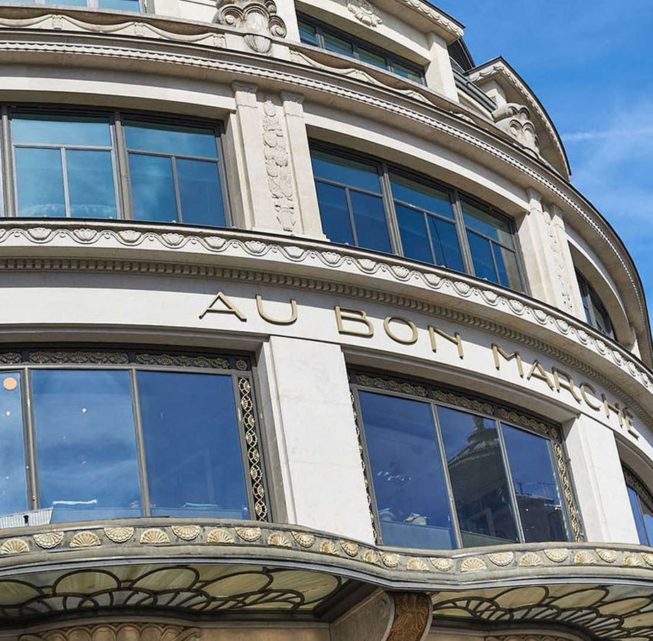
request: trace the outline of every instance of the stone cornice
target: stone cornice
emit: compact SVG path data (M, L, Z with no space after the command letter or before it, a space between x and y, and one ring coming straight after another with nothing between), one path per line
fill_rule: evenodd
M165 43L165 49L161 50L162 43L136 38L114 40L115 36L91 33L69 34L64 43L59 37L61 32L43 32L37 40L27 38L28 32L23 30L16 38L16 29L0 31L0 51L28 56L46 55L50 63L59 59L51 54L59 53L101 59L113 65L134 61L142 63L190 68L238 77L263 82L281 83L282 87L336 96L407 119L411 127L422 126L444 141L448 139L454 144L463 143L485 154L490 161L520 173L523 179L562 204L566 211L578 216L595 237L594 248L599 254L609 252L624 272L612 274L626 296L630 296L639 313L638 330L646 345L644 351L648 353L650 341L641 284L628 254L620 240L605 221L573 187L539 162L518 150L516 146L482 129L467 116L459 117L442 109L399 93L395 89L362 82L354 78L302 69L300 65L232 51L218 51L213 47L187 43ZM101 41L95 41L91 36L101 35ZM298 51L302 50L301 45L291 45Z
M461 38L464 34L464 30L461 24L429 3L425 0L396 0L398 4L417 13L423 18L425 18L434 25L448 33L452 37L452 41Z
M153 273L163 275L200 275L313 289L376 301L429 314L494 333L527 345L583 372L621 398L648 423L653 412L653 373L639 360L620 346L579 320L526 296L456 272L355 249L297 238L227 230L210 230L184 227L121 223L62 221L38 221L0 220L0 270L48 270L115 271L121 273Z

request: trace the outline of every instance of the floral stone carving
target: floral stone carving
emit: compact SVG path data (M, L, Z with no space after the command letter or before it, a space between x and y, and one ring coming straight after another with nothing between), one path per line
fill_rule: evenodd
M218 0L218 12L214 20L218 24L241 29L247 32L244 37L245 42L249 48L259 53L269 53L272 44L271 37L285 38L287 31L285 23L277 14L277 8L274 0Z
M382 19L378 14L374 6L367 0L348 0L347 8L354 16L358 20L367 26L375 28L382 23Z

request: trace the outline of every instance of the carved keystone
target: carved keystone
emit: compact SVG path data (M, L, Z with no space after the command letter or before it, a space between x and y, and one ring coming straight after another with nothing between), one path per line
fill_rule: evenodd
M217 0L218 12L214 20L218 24L241 29L247 32L244 37L245 42L249 48L259 53L269 53L272 43L270 37L285 38L287 31L285 23L277 14L277 8L274 0Z

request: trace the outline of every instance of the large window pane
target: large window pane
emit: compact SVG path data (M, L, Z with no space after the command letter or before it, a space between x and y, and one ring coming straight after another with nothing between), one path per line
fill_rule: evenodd
M444 217L454 220L454 212L448 195L427 185L397 174L391 174L392 192L395 199L411 205L426 212L436 213Z
M140 3L136 0L98 0L98 7L102 9L112 9L118 11L127 11L140 12Z
M468 232L468 239L476 277L488 280L497 284L498 280L494 264L492 249L490 241L472 232Z
M130 153L129 158L133 213L133 217L137 220L141 220L165 222L177 222L177 206L175 193L171 158Z
M425 216L423 212L409 208L405 206L397 204L395 207L402 244L404 256L417 260L429 263L433 261L433 257L427 233Z
M37 370L32 372L32 398L41 507L53 507L52 522L141 516L140 491L129 371L93 370Z
M434 216L428 216L429 220L432 243L435 251L435 259L436 263L458 271L464 271L464 265L457 234L455 224L445 221Z
M635 490L629 486L627 488L629 499L639 538L639 542L643 545L649 545L648 537L642 514L639 496Z
M325 33L324 36L324 45L327 50L349 56L353 56L353 48L351 43L333 34Z
M323 230L327 237L333 242L345 244L355 244L349 211L346 190L343 188L324 183L317 181L316 185L320 214Z
M463 201L463 214L466 225L478 232L510 247L514 246L511 228L507 220L498 217L470 204Z
M461 531L463 546L469 547L495 544L518 540L518 536L505 467L502 458L498 432L494 420L450 408L438 407L438 413L448 464L449 473Z
M359 246L379 251L390 252L391 248L387 225L383 200L381 197L373 196L359 192L351 191L350 196L356 227Z
M110 151L66 150L66 156L70 209L71 216L76 217L99 218L106 219L117 218L117 212L113 168L113 164Z
M44 116L13 114L11 121L12 140L16 144L110 147L112 143L109 123L107 119L95 118L85 118L65 116Z
M507 425L502 425L504 439L523 530L526 542L563 541L567 539L564 523L563 509L555 474L552 464L548 441L541 437Z
M220 226L225 226L225 218L218 166L217 162L181 159L176 162L183 222L189 224Z
M197 156L211 158L217 158L217 147L215 135L213 130L189 127L168 127L164 125L152 123L131 121L125 123L125 131L127 147L131 150L141 150L179 156Z
M315 150L312 154L312 163L315 177L321 178L359 189L381 194L381 183L376 165L352 160L347 158Z
M498 273L498 282L505 287L511 287L515 289L520 289L521 285L521 281L518 267L517 258L514 252L495 244L493 247Z
M449 502L439 448L437 442L431 404L368 392L361 392L359 396L381 530L384 544L420 548L449 549L455 545Z
M15 151L15 162L17 197L17 215L27 217L66 217L61 153L60 149L18 148Z
M204 374L141 372L137 375L151 508L154 516L209 516L229 518L248 518L246 490L232 380L230 376Z
M21 373L15 372L3 372L0 376L0 422L2 437L2 446L0 450L0 514L4 515L26 510L27 506L27 497L23 429Z

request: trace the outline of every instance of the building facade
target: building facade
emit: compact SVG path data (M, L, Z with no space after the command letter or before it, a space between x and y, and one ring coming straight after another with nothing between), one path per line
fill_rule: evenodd
M561 139L540 101L502 57L477 65L464 44L462 25L424 0L83 0L54 5L37 1L0 6L1 93L0 345L0 641L649 641L653 631L653 352L643 288L628 251L604 218L569 182L570 171Z

